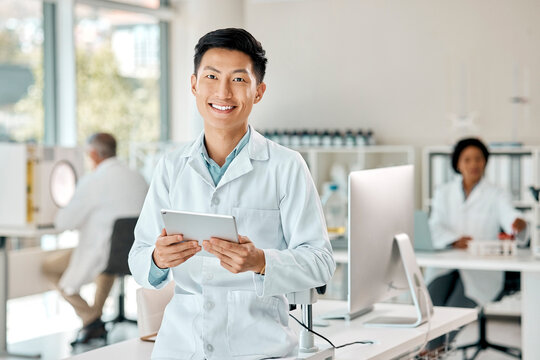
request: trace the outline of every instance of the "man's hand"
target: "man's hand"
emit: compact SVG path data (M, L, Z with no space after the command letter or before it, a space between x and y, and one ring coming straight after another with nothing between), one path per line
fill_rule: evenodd
M239 236L239 242L236 243L217 238L213 238L203 241L203 246L206 251L215 255L221 262L221 264L224 268L233 273L239 273L249 271L253 271L259 273L265 268L265 258L263 250L256 248L249 238L244 236Z
M453 248L462 249L467 249L468 245L468 242L472 240L473 239L469 236L462 236L462 237L453 243L452 242L452 246Z
M166 230L162 228L162 231L156 242L156 245L152 255L153 261L158 267L163 269L177 266L183 263L200 251L201 251L201 247L199 246L197 241L191 240L187 241L183 241L183 235L167 235Z

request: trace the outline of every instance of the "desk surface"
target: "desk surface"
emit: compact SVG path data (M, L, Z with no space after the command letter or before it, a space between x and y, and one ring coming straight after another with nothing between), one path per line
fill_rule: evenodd
M517 254L513 256L485 256L473 255L465 250L452 249L438 252L415 252L419 266L424 267L450 268L457 269L480 270L520 271L529 271L540 272L540 259L532 255L530 249L518 249Z
M29 238L52 234L58 234L63 232L53 227L42 228L38 228L34 226L16 227L12 227L0 226L0 236L10 238L10 237L19 238Z
M483 270L516 271L529 271L540 272L540 258L533 256L530 249L518 249L517 254L513 256L483 256L471 254L465 250L452 249L443 251L429 252L414 251L415 253L418 265L422 267L432 267L458 269ZM348 263L348 254L347 250L339 250L334 252L335 262L342 263Z
M362 340L371 340L376 343L372 345L354 345L336 350L336 359L389 359L417 348L425 342L427 333L429 340L465 325L475 320L477 315L475 309L446 308L436 307L430 325L425 324L416 328L365 328L363 322L379 316L414 316L414 308L409 305L387 304L377 304L374 311L352 321L334 320L330 321L330 327L315 327L316 331L327 337L337 346L345 343ZM137 360L149 359L154 343L143 342L138 339L133 339L98 349L69 358L74 360L113 359L121 358ZM337 310L346 307L346 302L342 301L320 300L314 307L314 316ZM289 325L298 332L299 326L291 319ZM322 344L324 340L316 339L316 344ZM300 316L299 312L295 311L295 315Z

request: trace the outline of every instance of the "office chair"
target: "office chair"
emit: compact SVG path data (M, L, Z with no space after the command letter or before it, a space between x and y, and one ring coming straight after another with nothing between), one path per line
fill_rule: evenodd
M125 318L125 276L131 275L128 264L128 255L134 241L134 231L138 218L134 217L132 218L122 218L115 221L111 238L111 245L108 263L104 273L118 276L119 280L118 311L115 318L105 322L115 324L121 322L127 322L137 324L136 320Z
M510 356L520 359L522 358L521 349L492 343L487 340L487 317L484 310L484 306L480 310L478 317L479 337L477 342L457 347L457 350L463 350L463 360L474 360L480 352L489 348L505 353ZM517 272L505 272L505 284L503 289L495 301L501 300L504 296L512 294L520 290L520 274ZM467 349L475 348L476 350L472 357L467 358Z

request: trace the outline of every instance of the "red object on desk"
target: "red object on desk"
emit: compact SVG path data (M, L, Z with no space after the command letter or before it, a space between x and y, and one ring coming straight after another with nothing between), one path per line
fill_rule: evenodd
M508 234L504 232L500 232L498 236L498 239L501 240L515 240L515 235L513 234Z

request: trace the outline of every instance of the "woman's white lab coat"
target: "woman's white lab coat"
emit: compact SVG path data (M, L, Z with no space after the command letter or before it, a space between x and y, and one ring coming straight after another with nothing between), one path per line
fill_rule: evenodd
M137 172L132 170L115 158L109 158L100 163L95 170L80 179L73 197L68 205L58 211L55 220L55 227L61 230L74 229L79 230L79 242L72 254L69 265L59 282L60 288L69 295L77 293L82 285L92 282L106 267L109 258L110 244L110 238L114 222L116 218L138 216L145 198L148 186L143 177Z
M447 247L462 236L470 236L474 241L496 240L501 227L506 233L511 233L514 220L519 217L519 213L512 205L511 197L505 191L483 179L476 185L466 199L464 193L461 175L453 181L443 185L436 190L433 198L430 221L430 226L434 247L442 249ZM500 293L504 284L504 273L500 271L459 270L464 285L465 295L479 304L483 305L492 300ZM430 269L426 277L430 280L449 271L440 269Z
M288 304L284 294L326 284L334 273L335 265L319 198L306 164L298 153L269 141L251 128L250 140L233 161L216 188L201 155L203 133L195 142L164 157L157 167L135 233L136 237L129 260L131 270L137 282L146 287L152 287L148 280L155 242L164 226L160 213L162 208L235 215L239 234L248 236L255 246L264 250L266 262L265 276L249 272L233 274L221 267L217 258L197 255L171 270L175 284L175 295L167 306L152 355L152 359L255 359L284 356L295 352L297 339L288 326ZM162 288L170 279L166 280L156 287Z

